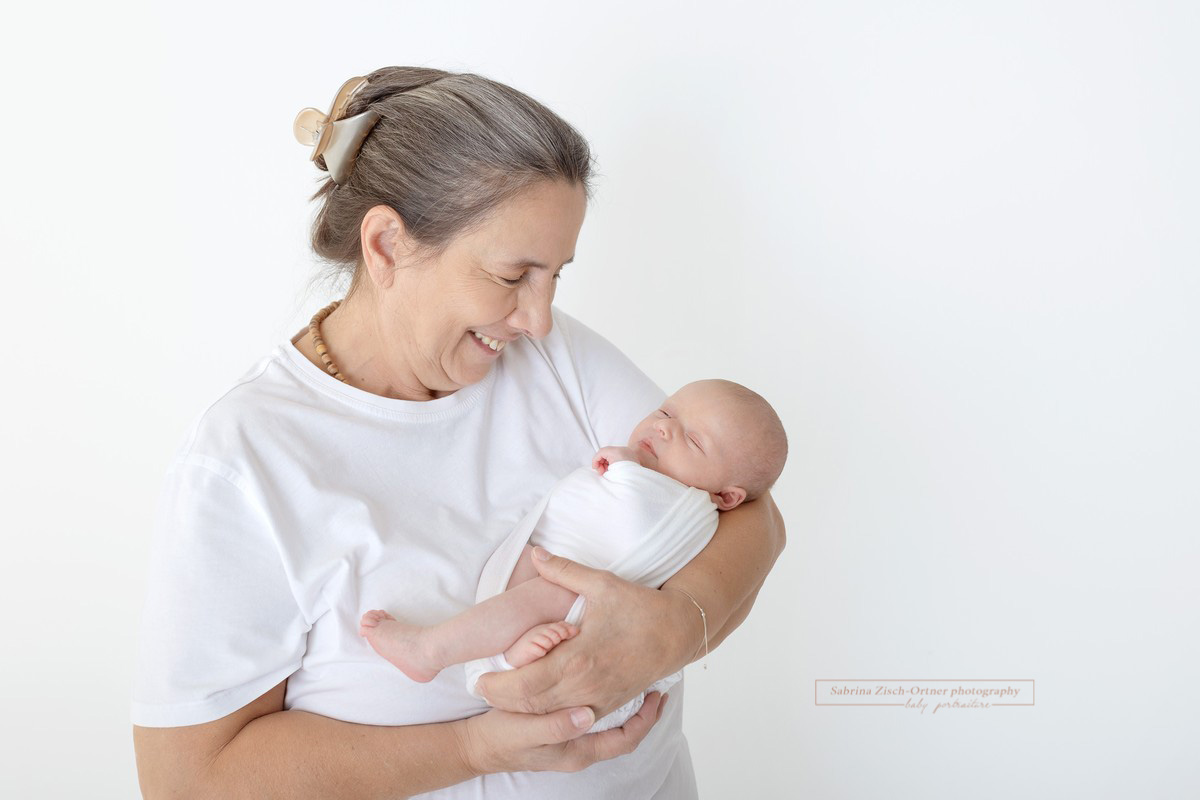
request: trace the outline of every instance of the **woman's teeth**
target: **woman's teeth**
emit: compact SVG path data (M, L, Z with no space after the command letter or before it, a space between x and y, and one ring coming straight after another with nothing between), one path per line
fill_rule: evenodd
M475 336L494 351L500 351L506 346L506 341L496 340L478 332L473 332Z

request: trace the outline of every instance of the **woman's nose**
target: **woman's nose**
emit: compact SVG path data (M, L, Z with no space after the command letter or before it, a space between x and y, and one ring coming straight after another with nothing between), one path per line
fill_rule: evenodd
M537 339L543 338L551 331L553 324L552 316L553 286L547 291L531 292L519 299L517 307L509 319L509 324L520 330L530 338Z

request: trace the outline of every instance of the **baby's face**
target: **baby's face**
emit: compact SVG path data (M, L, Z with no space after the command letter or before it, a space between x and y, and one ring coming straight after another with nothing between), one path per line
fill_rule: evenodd
M736 483L732 465L740 463L742 439L739 435L737 407L727 391L714 384L698 382L684 387L665 401L662 406L637 425L628 442L629 447L643 452L648 467L690 486L718 495Z

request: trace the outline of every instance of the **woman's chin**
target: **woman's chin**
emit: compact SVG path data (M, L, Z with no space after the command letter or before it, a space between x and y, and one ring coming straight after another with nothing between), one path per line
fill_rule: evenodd
M458 389L484 380L491 368L503 355L502 351L493 351L472 334L468 333L462 339L458 347L450 354L450 362L444 367L446 376Z
M477 383L485 378L495 362L495 358L484 361L477 358L464 359L457 364L455 371L447 376L460 388Z

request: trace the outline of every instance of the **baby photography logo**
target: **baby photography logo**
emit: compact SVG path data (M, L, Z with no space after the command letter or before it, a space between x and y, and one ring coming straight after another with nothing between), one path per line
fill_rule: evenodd
M814 688L815 704L819 706L862 706L899 707L915 711L923 715L927 710L932 715L963 710L986 710L995 707L1034 706L1035 683L1033 679L916 679L906 680L884 679L873 680L867 679L837 680L817 679Z

